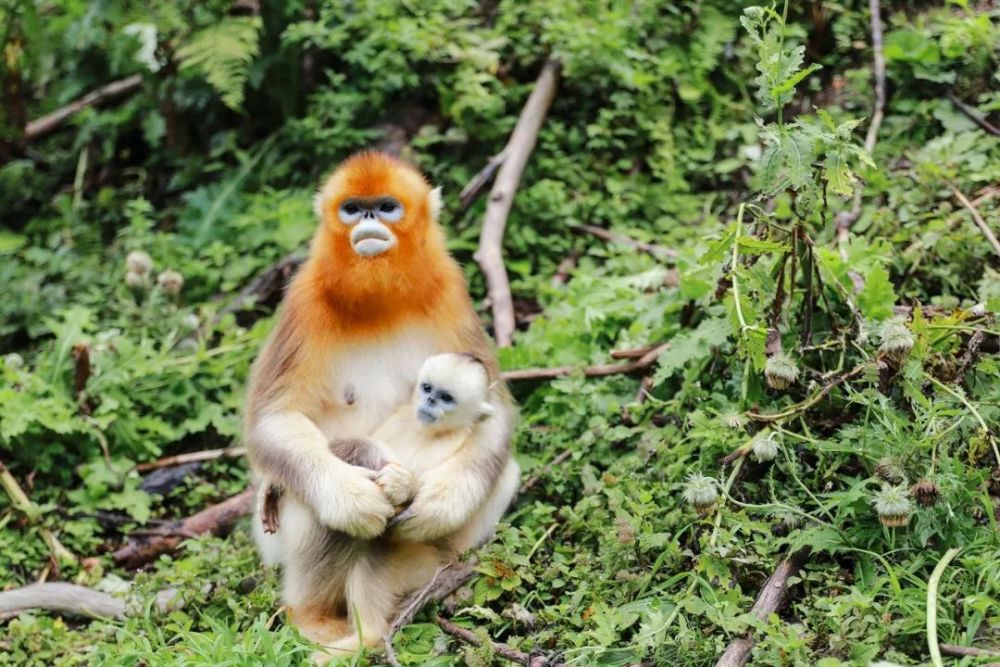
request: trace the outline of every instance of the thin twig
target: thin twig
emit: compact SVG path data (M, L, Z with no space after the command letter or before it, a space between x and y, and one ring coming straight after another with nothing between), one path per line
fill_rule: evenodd
M886 73L883 42L883 28L880 9L880 0L869 0L871 34L872 38L873 64L875 84L875 104L863 147L869 154L873 153L877 140L878 131L883 120L886 100ZM837 236L840 253L843 260L847 261L846 248L850 228L860 215L862 202L862 188L859 184L855 190L851 211L837 214Z
M535 145L540 127L555 96L560 67L557 61L549 60L545 64L525 105L505 149L506 157L499 169L487 205L482 225L479 243L475 256L485 277L492 306L494 339L498 347L510 347L516 322L507 271L503 261L503 238L509 213L525 167Z
M41 509L30 500L17 481L0 460L0 483L10 498L14 506L20 511L33 523L38 522L41 517ZM77 560L76 556L60 542L52 531L43 526L39 526L39 534L50 550L54 563L57 567L61 563L71 563Z
M634 361L622 364L610 364L598 365L581 368L574 366L566 366L546 368L534 368L510 370L502 373L503 379L508 382L530 380L552 379L569 375L580 372L586 377L601 377L613 375L632 373L646 368L655 363L661 352L669 345L665 343L656 346Z
M508 147L506 147L488 160L486 164L469 182L461 191L459 195L460 207L463 212L468 209L488 183L491 181L506 159L508 150Z
M542 476L546 475L555 467L559 466L571 457L573 453L573 449L567 449L559 454L550 462L542 467L539 472L528 479L523 483L518 492L519 494L523 494L538 484Z
M25 128L24 137L29 141L41 138L55 131L66 121L87 107L98 106L104 103L125 97L139 90L142 84L142 77L139 73L120 80L109 83L59 109L28 123Z
M752 614L762 621L766 620L769 615L779 610L785 603L788 597L790 587L787 580L796 575L809 556L809 549L805 548L797 551L779 565L761 589L751 610ZM753 644L753 639L748 631L748 635L733 638L716 664L716 667L742 667L748 660Z
M178 466L190 463L214 460L222 458L237 457L243 456L247 451L242 446L225 448L206 450L175 455L162 458L154 461L142 463L135 466L134 470L139 473L144 473L164 468Z
M949 91L946 95L953 105L981 128L994 136L1000 136L1000 129L995 126L978 113L976 109L966 104L953 93Z
M600 227L586 224L572 225L570 229L576 232L588 234L607 242L623 245L656 257L676 258L678 254L677 250L654 244L639 241L623 234Z
M964 194L953 185L949 183L949 186L956 198L970 213L975 223L980 229L991 245L995 253L1000 257L1000 241L988 226L976 207Z
M800 413L812 407L825 397L834 388L846 381L858 376L864 371L868 364L865 362L844 373L834 377L817 392L805 400L777 413L764 414L751 411L745 414L752 420L760 422L773 422L782 420Z
M544 655L531 655L494 641L489 641L493 652L509 661L529 667L570 667L565 663L559 662L553 663ZM434 621L447 633L467 643L477 647L482 645L483 641L476 633L464 628L441 616L437 616Z

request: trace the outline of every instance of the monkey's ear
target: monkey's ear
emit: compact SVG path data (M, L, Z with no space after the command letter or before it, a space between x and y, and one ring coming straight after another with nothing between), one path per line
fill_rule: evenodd
M440 186L432 189L428 196L428 208L431 219L436 222L439 218L440 213L443 207L442 190Z
M326 199L326 195L323 189L319 189L315 194L313 202L313 209L316 216L322 220L323 218L323 210Z
M493 405L485 401L480 404L480 413L482 418L487 418L495 414L496 411Z

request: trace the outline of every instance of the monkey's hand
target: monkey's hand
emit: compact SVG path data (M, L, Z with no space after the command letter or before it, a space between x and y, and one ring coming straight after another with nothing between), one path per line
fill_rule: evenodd
M412 499L416 492L417 484L416 477L408 470L398 463L389 462L379 470L375 478L375 482L382 490L389 502L396 506L402 505Z
M476 506L475 502L470 503L470 498L462 498L451 489L446 480L430 481L422 482L412 504L390 521L393 535L400 539L418 542L431 540L446 536L460 529L472 514Z
M374 481L378 472L340 462L334 469L335 473L322 476L320 481L322 488L315 497L317 501L313 508L320 523L359 539L371 539L384 532L387 520L395 514L395 508Z

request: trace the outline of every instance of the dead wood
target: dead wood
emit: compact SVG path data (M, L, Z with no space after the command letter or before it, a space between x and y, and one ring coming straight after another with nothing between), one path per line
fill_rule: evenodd
M1000 657L1000 650L992 649L986 649L941 643L939 646L941 653L952 657Z
M198 536L206 534L219 535L227 531L237 520L250 513L255 490L251 487L240 493L182 520L167 523L158 529L160 534L143 536L133 539L112 554L114 560L117 565L127 568L137 568L150 562L162 554L171 552L177 548L181 542L189 536Z
M507 148L506 148L490 158L482 169L477 173L461 191L459 195L460 207L463 212L468 209L488 183L491 181L505 160L507 153Z
M15 616L24 611L39 609L76 617L119 619L144 612L144 606L137 600L127 598L69 583L54 582L33 584L12 590L0 592L0 620L4 620ZM184 604L176 589L167 589L157 593L155 604L157 611L164 612L179 608Z
M509 213L525 167L535 145L540 127L555 96L559 76L560 64L551 60L546 62L522 111L504 152L506 156L498 171L484 215L478 248L475 257L485 277L492 306L494 339L498 347L510 347L515 326L514 311L508 276L503 260L503 238Z
M995 126L978 113L976 109L966 104L961 100L952 92L948 92L947 97L955 107L985 131L995 136L1000 136L1000 129Z
M224 458L243 456L247 451L242 447L231 447L186 453L165 457L154 461L137 464L134 468L135 472L144 473L164 468L173 467L198 462L202 462Z
M582 224L571 226L572 230L579 233L585 233L610 243L626 246L641 252L660 258L674 258L679 254L676 250L655 244L646 243L607 229L592 225Z
M805 548L797 551L779 565L761 589L751 610L752 614L762 621L766 620L769 615L778 611L786 603L789 593L788 579L796 574L808 558L809 550ZM753 644L751 632L746 635L732 639L717 663L715 667L742 667L748 661Z
M567 366L544 368L534 368L510 370L502 373L503 379L509 382L518 381L552 379L569 375L580 372L586 377L601 377L613 375L632 373L646 368L655 363L661 352L669 345L665 343L652 348L639 358L628 363L598 365L581 368L577 366Z
M493 652L509 661L530 667L569 667L566 663L560 662L553 663L546 655L532 655L512 648L504 644L489 641ZM446 633L474 646L481 646L483 641L477 633L464 628L441 616L436 616L435 621Z
M138 91L142 84L142 77L139 73L120 80L109 83L61 108L28 123L25 128L24 137L27 141L35 140L48 135L55 131L64 123L85 108L94 107L126 97Z

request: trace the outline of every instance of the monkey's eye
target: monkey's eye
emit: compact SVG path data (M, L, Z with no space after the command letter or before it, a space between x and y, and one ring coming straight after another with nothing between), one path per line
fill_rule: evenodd
M379 208L380 212L385 213L391 213L395 211L397 207L396 203L390 202L383 202Z
M432 386L428 383L422 383L421 385L421 389L423 393L430 393L432 389Z
M344 212L350 215L356 214L360 209L356 204L352 203L347 203L342 207Z
M450 404L454 402L454 398L450 393L446 392L442 392L439 397L441 401L447 404Z

